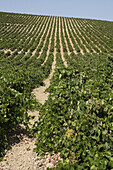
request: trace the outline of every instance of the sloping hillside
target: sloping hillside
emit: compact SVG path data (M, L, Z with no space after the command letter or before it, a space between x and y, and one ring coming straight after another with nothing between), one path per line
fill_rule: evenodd
M113 107L113 22L85 19L48 16L43 16L7 13L0 12L0 147L0 157L4 157L4 150L6 153L5 161L0 162L1 169L8 169L15 170L15 166L18 169L47 169L47 167L54 167L58 166L59 169L112 169L113 167ZM36 116L36 120L32 120L32 124L30 126L31 116ZM44 159L36 156L45 155ZM32 151L34 146L37 154ZM11 145L12 149L7 152ZM58 163L59 159L62 161Z

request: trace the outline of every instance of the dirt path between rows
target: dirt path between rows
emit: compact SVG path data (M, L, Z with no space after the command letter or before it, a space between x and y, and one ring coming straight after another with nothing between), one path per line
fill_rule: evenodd
M60 17L59 19L59 37L60 45L60 49L62 60L64 64L65 67L68 67L67 61L65 60L64 55L62 42L61 37L61 27L60 23L61 25L60 21Z
M6 152L6 156L5 156L3 161L1 162L0 163L0 170L46 170L48 166L49 167L51 168L55 166L54 161L56 159L60 159L59 155L55 155L55 154L51 156L50 155L49 153L46 153L44 158L37 157L36 153L33 150L34 147L35 149L35 139L31 138L28 137L25 129L23 126L19 126L17 129L16 133L13 134L9 139L9 143L11 143L12 147L12 149ZM52 77L55 69L56 61L56 49L55 47L54 49L54 59L51 72L49 76L46 80L44 80L45 85L33 90L33 93L38 101L43 104L47 100L49 93L44 93L47 88L48 88L50 84L50 80ZM39 113L38 111L32 112L30 110L29 114L31 115L35 115L36 116L35 120L37 120L39 115ZM56 47L56 39L57 27L56 25L55 36L55 41L54 39L55 46Z
M66 38L64 28L63 18L62 20L61 18L62 22L62 31L65 43L68 54L70 57L71 52L70 52Z
M84 47L88 53L90 52L86 46L83 42L81 38L78 36L81 35L79 29L78 31L79 35L77 35L77 33L73 27L72 21L70 19L70 23L72 28L71 32L73 36L72 29L80 41L81 43ZM79 47L79 48L81 51L82 55L84 55L84 52L83 51L77 42L77 41L73 35L75 41ZM69 20L68 22L69 27L70 29ZM85 40L83 36L82 38ZM77 30L77 27L76 28Z
M67 31L68 38L73 49L73 51L75 54L76 56L77 52L74 47L72 40L69 34L68 28L66 22L65 18L64 20L64 24L66 28L66 33Z
M54 28L55 24L55 16L54 19L52 27L51 34L49 40L48 50L47 51L45 61L40 65L43 66L45 64L48 58L50 51L51 44L53 33Z
M37 45L36 49L32 52L32 55L31 55L30 59L32 56L34 56L41 42L44 35L46 31L46 28L47 28L49 22L49 20L47 21L47 19L45 20L43 19L42 23L40 25L37 31L37 33L36 34L39 35L35 39L36 42L40 35L41 35L39 42ZM47 24L46 27L45 26L46 21L47 21ZM45 27L44 32L43 29ZM39 31L41 27L41 31ZM43 31L43 34L42 34L42 31ZM38 32L39 32L39 33ZM38 33L38 34L37 33ZM42 35L41 34L42 34Z
M43 53L43 50L45 46L50 31L51 25L52 24L52 20L50 20L50 18L49 19L50 20L50 24L48 20L48 24L46 25L46 29L44 30L44 32L43 32L43 38L44 38L43 45L40 52L39 52L39 56L36 58L39 59L42 53ZM42 38L40 42L41 44ZM48 28L49 25L49 28ZM46 31L47 31L47 32ZM45 34L46 33L46 34ZM44 37L45 37L45 38Z

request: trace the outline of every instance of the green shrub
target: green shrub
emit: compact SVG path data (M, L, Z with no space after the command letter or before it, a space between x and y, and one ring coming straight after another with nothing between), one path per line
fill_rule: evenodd
M41 109L39 121L35 122L34 129L37 138L35 151L40 155L44 155L45 152L56 153L60 152L60 155L63 159L63 163L61 162L58 163L58 169L113 169L113 106L113 98L112 87L111 83L113 79L113 75L109 71L110 66L109 59L107 63L100 63L97 59L98 63L98 67L95 67L95 71L89 67L84 63L82 63L81 68L85 67L83 71L76 68L72 70L70 69L58 69L58 71L55 75L52 81L52 85L50 89L51 94L48 101L46 102L45 107ZM105 65L109 68L106 70L104 65ZM100 61L102 62L102 57Z

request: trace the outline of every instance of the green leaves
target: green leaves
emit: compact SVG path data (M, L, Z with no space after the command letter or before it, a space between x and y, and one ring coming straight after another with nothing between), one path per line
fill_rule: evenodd
M112 160L109 164L109 159L113 157L113 141L112 120L113 122L112 110L113 100L108 98L111 94L112 90L109 83L105 81L107 77L106 69L102 72L102 76L104 74L103 79L101 79L101 75L100 71L98 77L96 67L94 73L87 72L85 69L83 70L79 68L80 72L76 68L72 70L68 69L58 69L55 75L50 88L51 93L49 99L46 103L44 108L40 111L41 117L37 123L37 127L34 127L37 137L37 152L40 150L54 152L60 152L63 159L62 167L59 162L58 168L63 167L64 169L74 167L74 169L107 169L112 168ZM105 64L107 63L103 63L103 69ZM101 68L98 67L98 72Z
M39 120L34 125L34 131L37 138L36 147L36 151L41 155L48 151L52 154L54 152L60 152L63 159L63 165L59 163L58 168L61 169L112 169L113 147L113 56L109 55L104 55L100 52L112 52L113 36L112 23L97 21L80 19L62 18L45 17L41 16L37 19L29 15L28 16L16 14L0 13L1 28L0 49L5 51L0 51L0 132L0 145L2 145L0 152L2 153L8 144L7 139L7 131L15 125L22 122L27 126L30 118L27 114L27 109L34 108L36 103L30 93L36 87L43 84L43 80L49 76L54 58L54 54L56 53L56 64L57 68L52 80L52 84L49 90L51 93L48 100L41 110ZM64 67L64 63L62 59L61 52L60 37L61 35L61 40L64 53L64 57L68 63L69 68L65 69L64 68L60 69L59 67ZM7 34L11 27L15 30L11 34ZM79 53L84 52L84 57ZM86 53L88 50L93 54ZM72 44L70 43L69 36L71 39ZM76 52L80 54L75 55ZM52 31L52 25L53 27L53 34ZM48 56L46 54L50 52ZM92 52L94 52L100 53L98 54Z
M26 79L24 76L25 75L21 70L18 74L17 72L12 74L11 73L5 74L5 73L1 76L0 81L0 147L0 157L2 157L5 149L8 149L8 146L7 135L10 129L15 126L19 123L23 123L28 129L29 120L30 118L27 113L27 110L35 108L36 104L36 101L30 93L29 84L27 84Z

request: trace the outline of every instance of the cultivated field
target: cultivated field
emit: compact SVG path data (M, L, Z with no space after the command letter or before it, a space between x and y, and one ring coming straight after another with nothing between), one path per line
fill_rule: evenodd
M0 146L1 144L0 153L1 161L5 151L13 145L18 146L17 144L20 140L21 153L23 148L27 148L20 155L16 152L16 148L14 153L10 151L5 164L3 160L0 165L4 169L13 169L17 168L28 169L47 169L47 167L62 169L90 169L94 170L99 169L113 169L113 81L113 22L85 19L47 16L26 15L21 14L5 13L0 12ZM25 130L20 131L18 142L12 142L12 136L18 132L17 125ZM31 138L27 137L29 145L21 143L27 133L30 133ZM37 116L38 121L32 120L31 126L29 121L32 116ZM46 155L46 158L40 158L37 162L37 156ZM33 155L33 146L37 154ZM15 157L19 157L17 163ZM34 135L35 139L31 142ZM29 157L30 161L25 157ZM36 140L36 147L34 144ZM40 165L41 160L42 164Z

